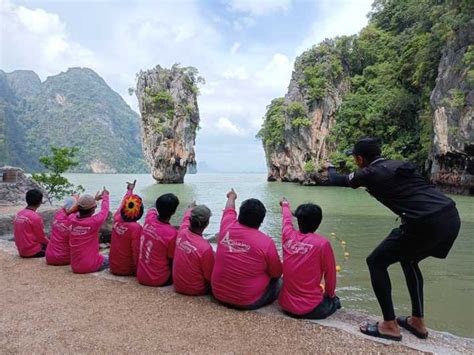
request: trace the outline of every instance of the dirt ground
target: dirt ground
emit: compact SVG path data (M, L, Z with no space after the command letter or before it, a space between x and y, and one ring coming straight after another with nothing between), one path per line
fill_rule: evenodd
M44 260L23 259L0 251L0 353L69 353L73 352L130 353L170 352L175 353L303 353L326 352L336 353L355 352L414 352L401 345L386 345L370 341L339 330L292 319L278 318L255 312L240 312L226 309L203 297L197 298L179 295L169 290L141 286L134 281L122 282L92 275L75 275L66 267L54 267L45 265Z

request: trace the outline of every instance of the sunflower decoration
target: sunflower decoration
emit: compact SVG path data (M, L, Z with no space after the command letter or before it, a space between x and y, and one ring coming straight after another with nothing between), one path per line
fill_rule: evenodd
M131 195L124 200L121 209L121 216L124 221L129 222L137 221L142 217L144 210L142 199L137 195Z

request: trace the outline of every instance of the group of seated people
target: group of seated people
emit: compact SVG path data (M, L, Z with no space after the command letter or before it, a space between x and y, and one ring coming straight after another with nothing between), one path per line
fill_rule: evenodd
M235 204L238 195L232 188L227 195L227 201L221 221L215 254L211 244L202 236L207 227L212 213L208 207L192 203L185 212L179 230L169 223L180 202L174 194L169 193L158 196L155 207L148 210L143 227L139 222L144 212L143 200L134 192L135 183L127 183L127 191L114 216L109 257L99 253L99 231L108 216L109 208L109 192L105 189L95 196L88 195L68 197L62 207L56 214L52 226L50 238L46 237L42 218L36 211L41 205L43 196L40 190L29 190L26 195L27 207L19 212L14 221L14 237L20 256L25 258L45 257L48 265L70 265L73 273L90 273L110 268L110 272L116 275L135 275L140 284L155 287L173 285L177 293L194 296L210 294L220 303L231 308L241 310L253 310L270 304L277 299L282 310L289 315L298 318L321 319L328 317L341 307L339 299L335 294L336 282L336 262L330 242L316 232L322 220L321 207L311 203L300 205L292 214L288 201L283 198L280 203L282 210L282 238L283 262L281 261L274 241L259 229L266 215L266 209L262 202L256 199L249 199L243 202L237 215ZM297 218L298 230L293 227L293 215ZM95 213L98 201L102 201L100 211Z

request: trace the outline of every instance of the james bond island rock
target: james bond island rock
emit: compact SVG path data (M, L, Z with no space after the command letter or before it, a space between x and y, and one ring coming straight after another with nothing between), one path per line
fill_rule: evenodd
M434 112L433 123L434 135L433 148L428 161L432 181L448 192L474 195L474 122L473 117L474 89L474 19L471 26L459 31L445 50L440 62L438 76L435 87L431 95L431 101Z
M145 157L151 168L153 178L159 183L182 183L187 169L194 169L196 164L194 148L196 135L200 120L197 100L198 90L197 84L204 83L204 79L198 75L197 69L190 67L182 68L175 64L171 69L161 68L158 64L155 68L145 71L141 71L138 75L136 94L138 99L141 116L142 141Z
M282 98L274 99L268 107L258 136L262 139L267 160L269 180L301 182L306 185L323 185L328 181L320 163L328 158L345 173L356 168L352 157L342 154L363 136L374 136L381 140L383 158L409 160L415 163L423 174L441 187L451 192L473 194L472 182L473 162L473 116L472 112L474 72L473 20L474 2L451 2L404 0L375 1L368 24L358 35L340 37L325 41L305 52L297 58L287 94Z
M347 66L336 51L334 41L325 41L320 45L305 52L296 60L294 69L286 97L274 99L268 107L263 126L258 135L262 139L267 161L269 181L279 181L302 182L309 185L323 183L327 179L324 175L318 174L319 167L335 149L334 143L328 139L329 132L334 125L337 110L341 103L343 96L348 92L350 85Z

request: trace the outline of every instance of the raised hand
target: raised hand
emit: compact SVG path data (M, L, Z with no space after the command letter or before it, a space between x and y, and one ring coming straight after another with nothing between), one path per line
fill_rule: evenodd
M108 196L109 192L104 185L103 190L101 194L101 198L104 194L107 194Z
M98 192L95 194L95 200L98 201L102 199L102 193L100 191L96 191Z
M237 199L237 195L233 188L231 188L231 189L227 194L227 198L230 199L235 200Z
M188 208L192 209L193 208L197 206L196 201L191 202L188 206Z
M134 189L136 184L136 180L134 180L133 183L127 182L127 190L133 192Z
M281 207L282 206L284 205L282 204L288 204L288 202L286 198L284 197L283 196L279 203Z

